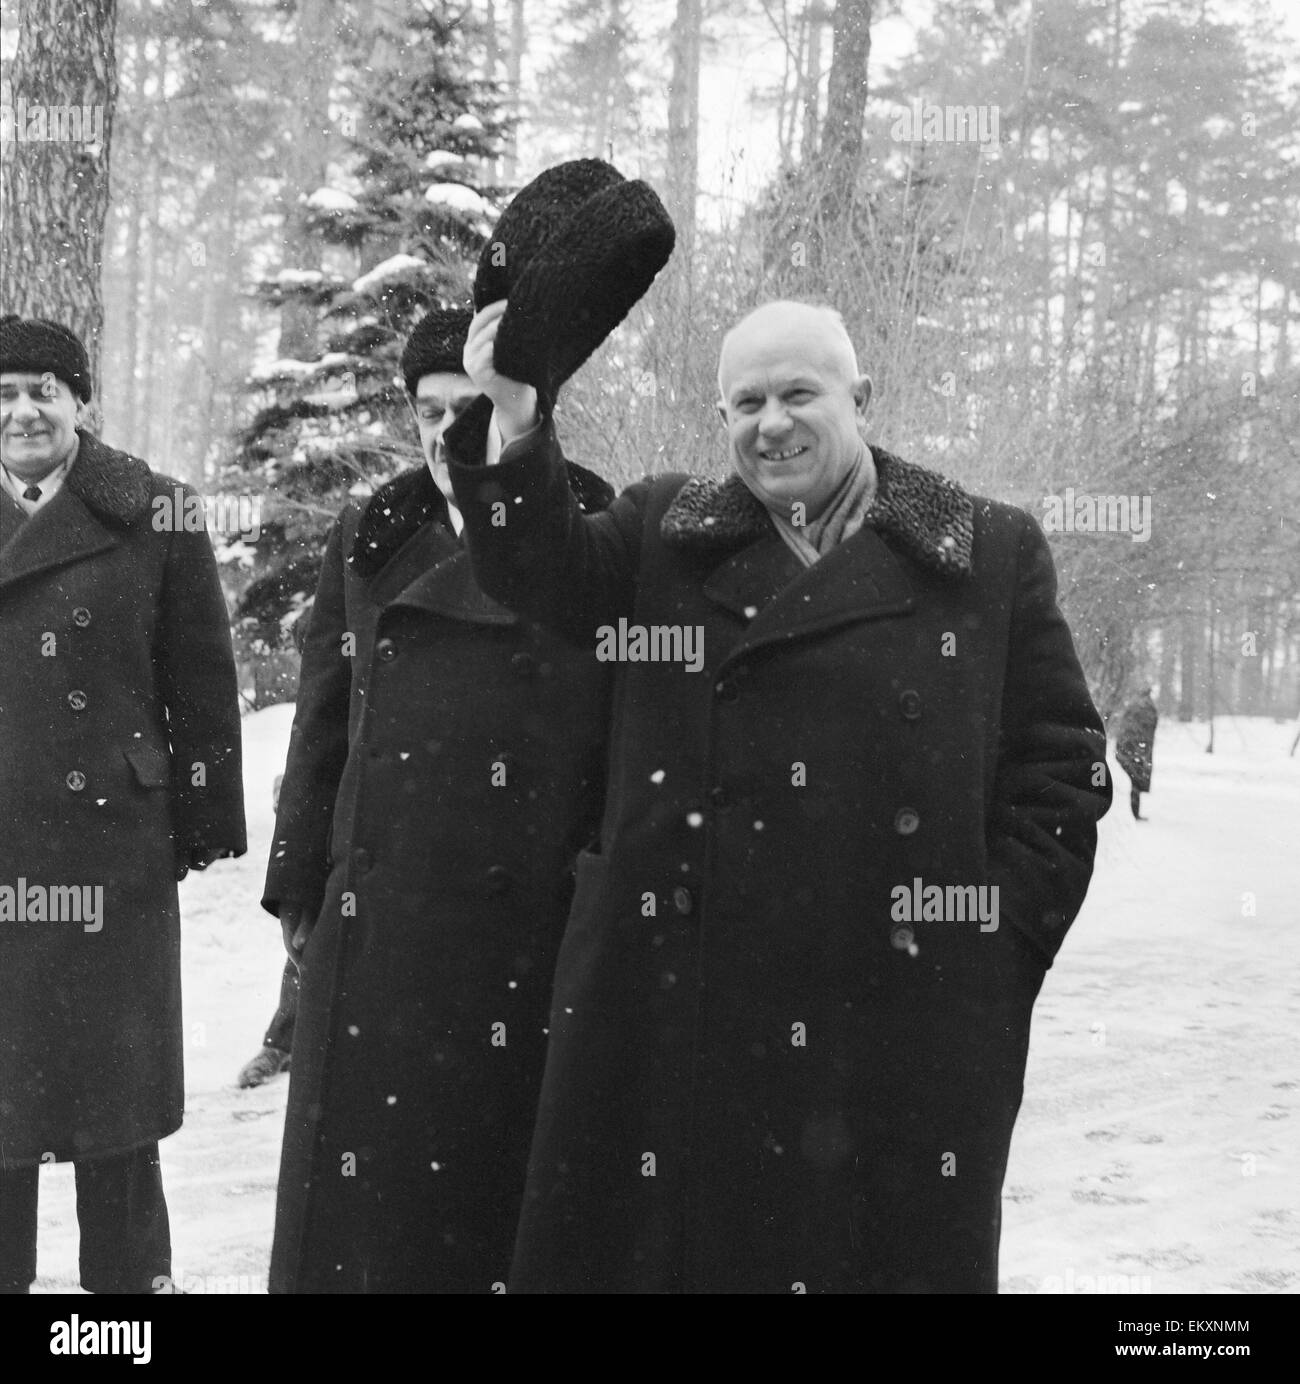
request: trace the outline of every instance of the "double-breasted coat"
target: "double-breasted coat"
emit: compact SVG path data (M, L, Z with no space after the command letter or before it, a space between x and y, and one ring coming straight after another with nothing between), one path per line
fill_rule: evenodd
M591 653L575 650L482 595L427 469L419 468L384 486L365 506L349 506L330 536L304 647L300 688L263 903L272 911L291 899L319 914L304 957L270 1274L272 1292L489 1292L506 1282L544 1058L551 977L572 891L572 861L599 821L608 678ZM610 488L574 467L572 476L591 506L607 503Z
M75 460L58 494L30 517L0 490L0 1168L115 1152L160 1139L180 1126L183 1108L182 1022L176 865L196 849L237 856L245 851L237 684L227 614L209 538L192 517L201 513L193 491L82 431ZM18 901L2 891L21 884L27 917L3 916ZM33 919L31 903L39 896L64 920Z
M604 514L582 519L568 502L552 423L487 471L476 465L487 408L477 403L447 434L479 582L499 600L585 644L618 656L606 805L597 849L579 857L575 900L556 969L550 1046L510 1292L749 1292L996 1291L1000 1190L1022 1088L1032 1002L1090 881L1097 820L1110 803L1103 733L1056 599L1053 566L1040 528L1019 509L972 497L941 477L876 450L879 490L865 528L805 570L741 481L664 476L630 486ZM703 667L671 660L673 626L702 639Z

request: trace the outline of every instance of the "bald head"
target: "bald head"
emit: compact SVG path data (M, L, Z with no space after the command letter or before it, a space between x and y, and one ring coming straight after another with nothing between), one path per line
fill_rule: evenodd
M871 395L871 381L859 374L855 352L839 314L832 309L793 301L775 301L752 311L724 337L719 364L720 412L727 427L734 467L749 489L777 516L791 522L797 505L801 523L815 520L838 488L868 453L863 423Z
M719 389L722 400L726 403L728 384L734 375L737 359L744 359L756 346L800 342L799 348L824 365L840 379L851 381L860 377L856 353L840 313L832 307L789 300L775 300L752 310L724 336L719 359Z

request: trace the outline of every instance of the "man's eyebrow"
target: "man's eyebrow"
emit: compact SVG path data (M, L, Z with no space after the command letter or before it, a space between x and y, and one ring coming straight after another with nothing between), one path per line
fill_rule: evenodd
M799 375L779 383L779 388L782 393L797 389L815 390L822 387L821 383L813 377ZM764 387L756 382L741 382L732 388L726 396L730 402L750 394L761 394L765 392Z

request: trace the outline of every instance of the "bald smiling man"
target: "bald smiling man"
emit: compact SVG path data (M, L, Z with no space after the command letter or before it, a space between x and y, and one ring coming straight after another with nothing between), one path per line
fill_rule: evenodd
M1052 559L1035 520L866 443L870 389L838 313L815 305L776 301L748 314L723 340L718 379L733 472L722 480L668 474L631 485L604 514L582 516L569 494L552 418L539 415L533 390L495 372L492 347L504 303L478 313L466 349L466 370L484 394L447 435L451 469L480 583L489 594L585 647L618 648L606 807L597 843L578 859L576 893L556 971L547 1067L510 1287L511 1292L996 1292L1001 1188L1025 1070L1032 1004L1090 883L1098 820L1110 804L1104 733L1056 600ZM492 419L507 443L496 466L482 465ZM697 663L675 659L672 629L692 632Z

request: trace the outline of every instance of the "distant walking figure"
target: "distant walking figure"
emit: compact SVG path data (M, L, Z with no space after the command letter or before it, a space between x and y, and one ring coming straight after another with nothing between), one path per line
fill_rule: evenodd
M1132 782L1130 798L1132 812L1135 820L1147 820L1140 815L1140 794L1150 791L1154 739L1159 714L1151 696L1151 689L1148 685L1122 712L1118 728L1116 758Z

